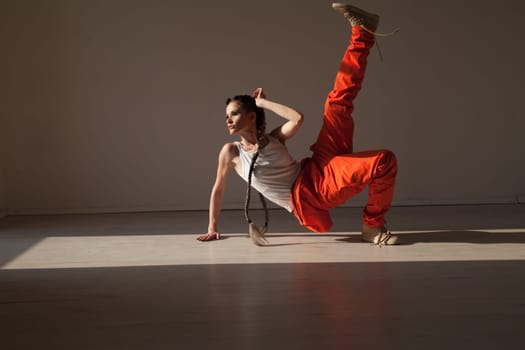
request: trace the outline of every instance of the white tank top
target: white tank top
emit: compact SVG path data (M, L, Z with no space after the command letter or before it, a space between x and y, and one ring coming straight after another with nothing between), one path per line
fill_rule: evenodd
M269 143L261 150L257 159L252 177L252 187L261 193L269 200L291 212L292 212L292 206L290 196L292 187L300 171L300 163L293 159L289 153L287 147L274 137L269 136ZM240 142L235 142L239 152L242 168L240 175L246 182L248 181L249 169L254 153L245 151L241 146Z

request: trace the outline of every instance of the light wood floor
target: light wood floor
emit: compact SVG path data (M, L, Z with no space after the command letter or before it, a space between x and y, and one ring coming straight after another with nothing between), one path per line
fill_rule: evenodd
M0 221L0 345L2 349L379 349L511 349L523 347L522 330L525 324L525 205L487 205L481 206L394 207L388 216L391 229L401 235L404 245L379 248L359 241L360 209L341 208L334 211L334 229L328 234L308 233L294 222L294 218L281 210L272 210L268 247L255 247L246 236L242 211L224 211L221 227L225 237L221 241L202 243L194 240L207 226L207 212L172 212L125 214L8 217Z

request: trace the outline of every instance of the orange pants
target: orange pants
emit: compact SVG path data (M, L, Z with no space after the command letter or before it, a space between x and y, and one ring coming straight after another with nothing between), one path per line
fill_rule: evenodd
M363 223L371 227L377 227L384 224L384 216L391 205L394 191L397 168L396 157L391 151L382 150L359 152L353 153L353 142L354 122L352 116L354 106L353 102L361 87L367 63L367 57L374 42L374 36L359 27L353 26L350 43L344 55L335 79L334 89L328 94L325 106L323 125L317 140L310 148L313 153L311 158L303 159L301 171L292 190L292 199L294 214L302 225L315 232L327 232L333 224L328 211L342 204L368 186L368 201L363 214Z

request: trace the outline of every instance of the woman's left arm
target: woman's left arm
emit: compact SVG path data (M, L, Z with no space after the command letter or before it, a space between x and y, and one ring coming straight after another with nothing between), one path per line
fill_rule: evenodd
M273 101L267 100L262 88L257 88L252 95L255 99L257 106L268 110L287 120L284 124L271 131L270 134L278 139L283 143L288 139L294 136L302 124L303 122L303 115L295 109Z

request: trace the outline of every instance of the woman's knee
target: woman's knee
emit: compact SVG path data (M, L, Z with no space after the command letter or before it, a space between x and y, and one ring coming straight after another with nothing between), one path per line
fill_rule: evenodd
M380 158L377 165L377 176L384 176L388 175L395 176L397 173L398 166L397 165L397 157L392 151L388 150L380 150Z

